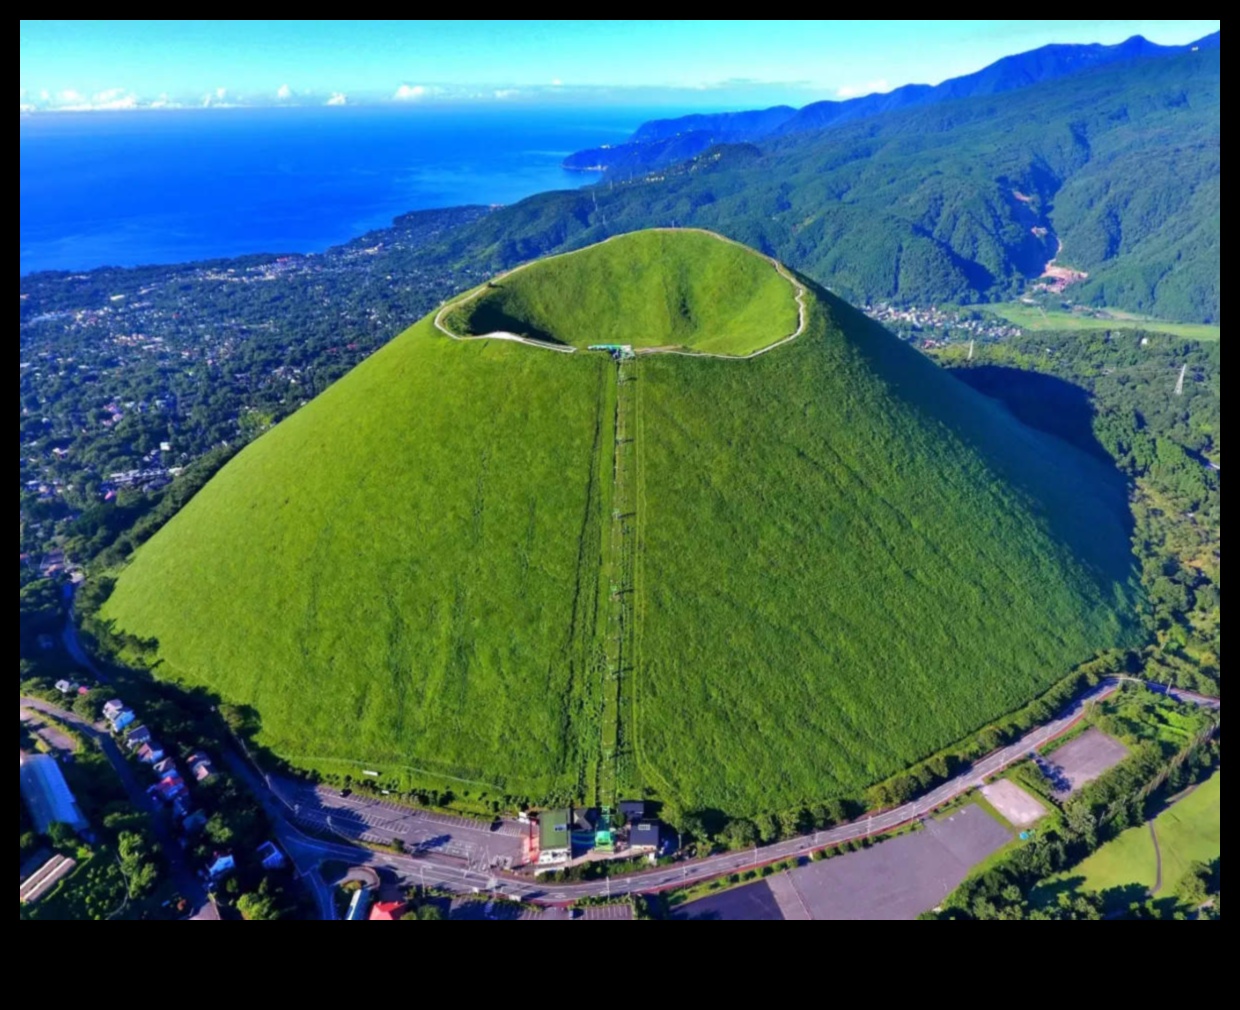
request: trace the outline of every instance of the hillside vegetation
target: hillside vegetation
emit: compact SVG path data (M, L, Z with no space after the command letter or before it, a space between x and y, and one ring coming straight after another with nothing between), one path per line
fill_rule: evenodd
M718 145L672 167L613 178L591 190L541 194L469 224L426 250L431 258L501 270L544 254L591 244L615 233L676 223L713 229L774 256L852 301L896 300L922 304L1006 300L1034 283L1063 240L1059 264L1088 272L1089 280L1068 290L1069 298L1178 321L1220 323L1220 51L1205 49L1176 56L1128 60L1006 93L964 98L750 143Z
M615 364L599 353L554 354L500 340L452 341L426 318L238 456L134 556L102 613L128 641L129 658L258 710L261 741L297 765L342 773L376 769L392 786L431 783L536 799L597 797L610 741L619 741L617 790L648 792L676 811L715 809L739 816L850 795L1020 705L1096 652L1128 641L1132 582L1122 484L1099 463L1054 438L1035 433L819 288L809 289L807 330L796 340L750 361L648 354L627 365L618 402ZM651 281L648 266L634 262L635 289L602 297L597 320L584 304L555 308L568 258L522 270L523 299L563 325L619 335L611 310L635 303ZM723 288L751 283L698 252L704 237L678 233L612 243L607 252L664 247L686 292L706 290L695 266ZM616 602L631 599L633 664L620 670L621 705L609 661ZM612 509L613 479L636 474L618 504ZM632 567L616 562L616 550L634 551Z
M467 295L446 315L446 324L454 333L480 335L501 330L544 341L583 347L594 344L627 344L637 347L681 347L707 352L743 355L765 347L795 332L799 321L792 282L780 276L771 262L744 247L706 233L651 230L624 235L577 252L539 262L536 271L518 270Z
M585 680L577 627L588 625L595 593L601 501L595 456L609 415L609 361L600 357L550 355L503 342L451 342L424 320L239 455L138 553L121 578L106 611L121 627L158 640L159 672L256 707L262 719L262 740L292 761L323 768L339 758L432 778L477 777L537 793L576 787L579 763L574 739Z
M808 331L795 342L743 365L696 358L642 360L638 384L644 539L637 723L639 752L656 784L689 806L753 811L774 795L785 807L817 793L848 795L1028 700L1098 648L1125 641L1123 618L1131 562L1125 530L1123 485L1102 466L1055 440L1033 433L858 313L819 289Z

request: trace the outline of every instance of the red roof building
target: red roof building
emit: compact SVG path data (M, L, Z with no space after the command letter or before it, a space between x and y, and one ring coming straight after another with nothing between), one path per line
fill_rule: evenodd
M368 917L371 920L399 920L406 910L406 904L402 902L378 902L372 908Z

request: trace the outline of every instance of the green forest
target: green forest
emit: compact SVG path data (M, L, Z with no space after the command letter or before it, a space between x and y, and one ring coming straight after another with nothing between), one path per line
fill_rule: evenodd
M1118 330L1036 334L979 347L970 362L965 346L956 345L931 352L971 386L1005 403L1020 420L1072 443L1101 459L1111 460L1127 478L1133 521L1133 552L1145 591L1142 616L1150 641L1141 658L1149 678L1216 695L1221 691L1221 346L1152 333Z
M1089 273L1089 279L1069 289L1071 298L1174 320L1220 322L1219 260L1220 214L1219 51L1113 65L1001 96L978 97L880 116L847 125L750 144L722 145L675 166L586 190L541 194L461 228L427 251L432 255L497 271L550 252L591 244L611 234L651 226L689 225L709 228L770 254L855 303L886 299L918 304L1004 300L1021 291L1058 252L1058 264Z

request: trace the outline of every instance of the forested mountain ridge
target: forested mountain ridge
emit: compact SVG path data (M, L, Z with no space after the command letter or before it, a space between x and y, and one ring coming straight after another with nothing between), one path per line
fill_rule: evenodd
M717 144L752 141L820 129L914 107L1016 90L1120 61L1156 58L1220 46L1220 33L1216 33L1184 46L1161 46L1138 35L1116 45L1076 45L1054 44L1003 58L977 72L944 81L937 85L909 84L884 93L876 93L846 100L814 102L798 110L787 105L752 111L692 115L644 122L625 143L575 152L564 160L566 169L609 172L624 177L674 163L700 153Z
M626 181L611 179L592 189L540 194L454 231L426 252L497 271L546 253L579 247L616 233L650 226L679 224L710 228L775 256L854 302L971 303L1009 298L1035 283L1050 260L1089 275L1070 289L1072 299L1181 320L1219 323L1220 52L1205 45L1178 55L1109 64L1033 87L896 112L822 130L744 144L721 145L676 165Z

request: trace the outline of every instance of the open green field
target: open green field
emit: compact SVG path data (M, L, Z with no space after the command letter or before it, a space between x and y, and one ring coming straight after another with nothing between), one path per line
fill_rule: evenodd
M106 613L121 625L160 640L160 672L254 706L261 714L263 740L292 761L333 769L332 758L397 771L479 780L537 794L576 790L583 762L576 738L593 703L589 676L606 483L599 479L604 457L610 465L611 362L600 355L555 355L500 341L452 342L424 321L388 345L290 419L247 448L141 551L122 577Z
M446 324L457 335L509 332L539 340L583 347L593 344L627 344L637 347L678 347L719 354L745 355L777 342L797 330L798 316L792 283L780 276L771 262L740 245L704 232L652 230L627 234L582 250L540 261L535 270L520 268L479 289L447 313Z
M1221 807L1221 770L1181 801L1159 815L1154 821L1162 856L1164 885L1173 887L1178 883L1194 862L1209 862L1220 857L1221 847L1220 811Z
M639 362L642 589L638 674L638 753L650 784L689 806L751 811L768 804L787 807L816 795L850 795L1020 705L1102 644L1125 637L1120 616L1131 562L1122 523L1124 490L1093 461L1020 425L1001 407L976 395L855 310L817 290L806 335L770 354L743 363L701 358L660 357Z
M1105 318L1059 310L1045 310L1018 302L988 304L982 307L986 311L1003 318L1027 330L1040 331L1057 331L1072 330L1093 331L1126 329L1165 333L1188 339L1214 341L1220 340L1221 326L1201 323L1182 323L1166 321L1117 310L1105 310Z
M242 453L134 556L102 613L127 635L156 640L157 675L208 687L261 716L260 741L297 765L340 772L378 771L392 786L442 783L546 801L644 790L676 811L711 808L742 816L857 792L1024 703L1096 651L1129 641L1132 583L1123 483L1096 462L1029 428L824 291L808 289L806 331L794 341L749 361L662 354L625 362L619 400L616 365L604 354L557 354L505 341L453 341L424 319ZM543 281L569 303L565 317L602 339L637 343L610 314L640 298L620 291L601 299L594 321L557 270L590 252L522 270L523 287ZM732 291L751 282L745 261L735 282L704 249L737 249L696 233L657 233L657 247L683 243L681 288ZM763 345L796 329L791 285L764 260L749 255L792 304ZM639 236L632 243L636 291L647 292L652 269ZM528 302L556 306L555 294L530 292Z
M1220 814L1221 770L1182 800L1162 812L1153 822L1162 857L1162 893L1174 889L1194 862L1210 862L1220 857ZM1127 830L1100 848L1078 866L1052 879L1044 886L1054 889L1070 882L1076 889L1101 893L1112 892L1130 897L1134 888L1153 889L1157 879L1157 857L1148 824Z

